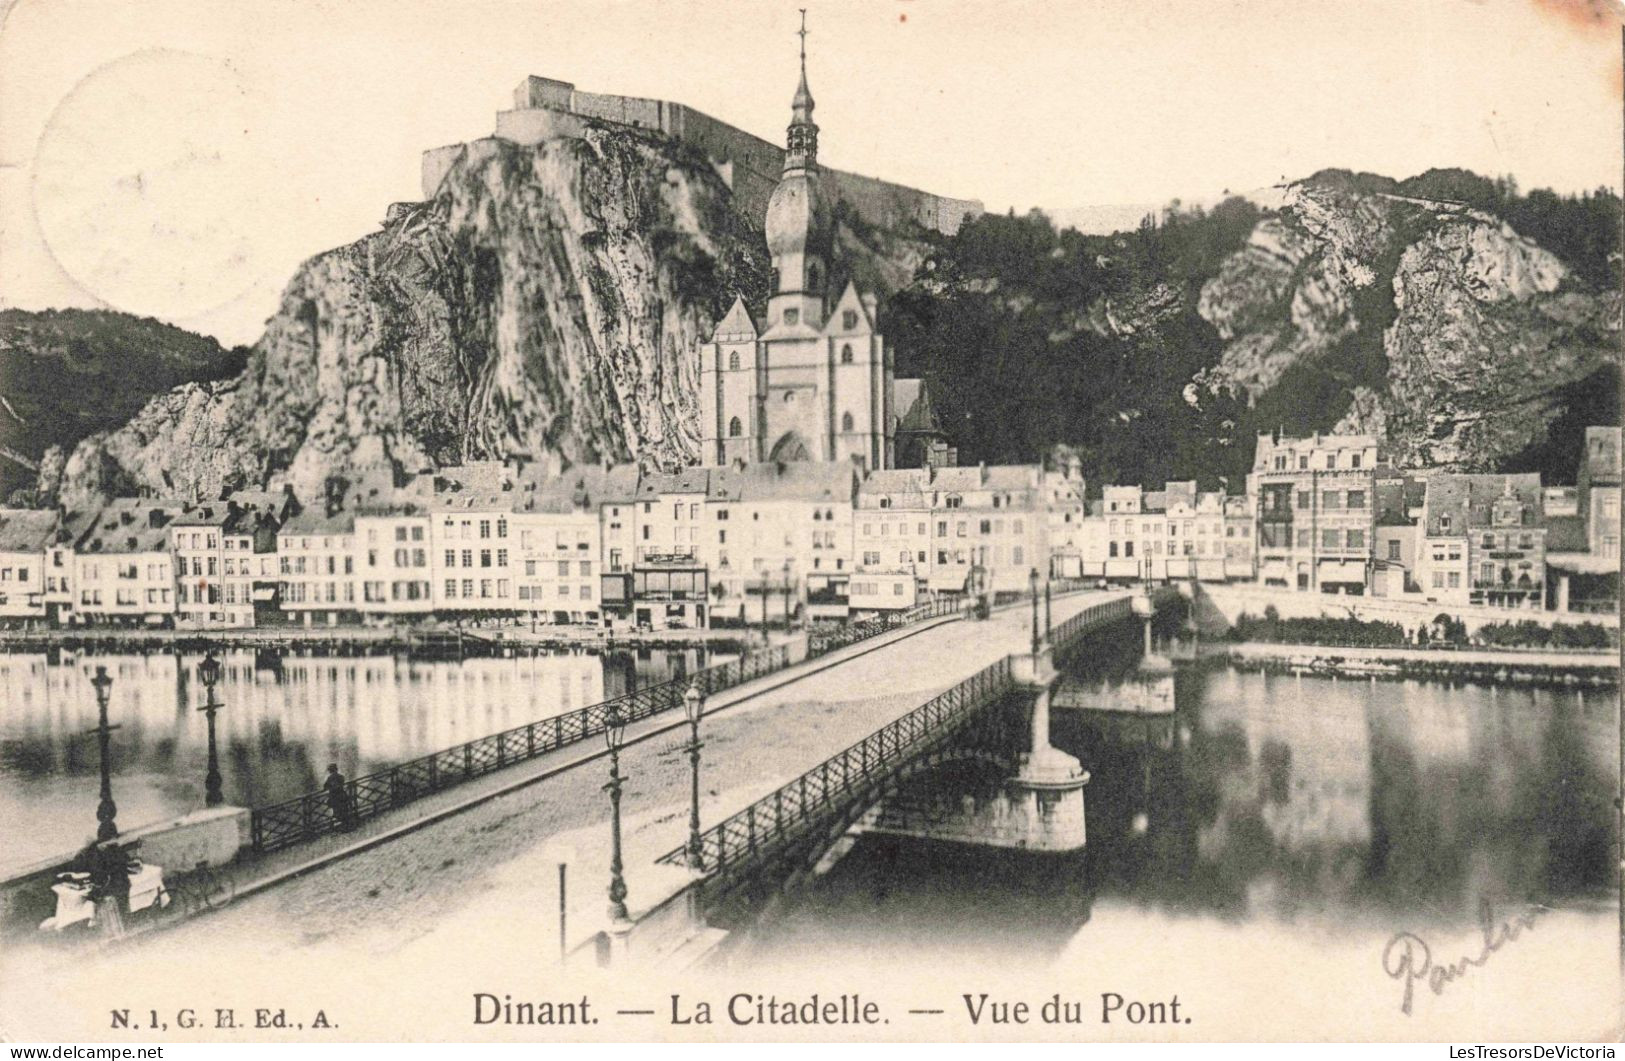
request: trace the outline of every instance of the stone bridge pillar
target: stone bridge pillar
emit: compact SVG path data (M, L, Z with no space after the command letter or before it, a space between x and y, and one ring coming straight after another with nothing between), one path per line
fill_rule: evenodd
M1035 654L1013 657L1012 662L1018 689L1033 698L1027 739L1015 738L1027 747L1015 756L1015 771L990 790L973 793L934 790L930 781L923 786L905 786L877 806L863 827L871 831L985 846L1052 852L1077 851L1086 845L1084 788L1090 778L1077 759L1050 744L1050 700L1057 677L1048 649Z
M1029 750L1020 757L1018 771L1006 784L1004 795L1006 805L1001 838L992 840L996 845L1065 852L1086 846L1084 788L1091 777L1076 758L1054 747L1050 740L1050 701L1058 676L1053 665L1052 650L1047 649L1030 657L1030 670L1021 683L1033 696Z

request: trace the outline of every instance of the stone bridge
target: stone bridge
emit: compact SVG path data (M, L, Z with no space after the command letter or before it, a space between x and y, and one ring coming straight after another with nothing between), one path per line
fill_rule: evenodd
M602 740L584 740L547 750L361 821L350 831L327 832L274 852L241 856L230 865L234 898L229 904L147 936L139 948L114 948L98 959L110 983L165 960L194 961L203 952L224 971L252 961L269 976L300 982L314 941L345 941L388 964L454 960L472 926L497 921L511 926L485 961L528 967L551 953L593 954L596 945L620 943L643 961L678 961L717 934L694 918L752 897L780 891L891 798L891 816L868 821L874 828L918 828L909 782L927 785L943 770L971 771L986 784L977 792L1005 800L1002 813L985 797L961 823L943 817L933 828L969 828L978 813L1001 822L1010 842L1035 846L1081 843L1084 781L1074 760L1048 746L1047 711L1054 659L1095 631L1120 628L1122 637L1137 637L1130 593L1087 590L1055 595L1049 609L1024 599L979 621L954 613L928 617L709 693L702 722L701 813L710 865L697 872L661 859L687 836L691 772L683 746L689 729L679 710L662 711L631 720L620 751L631 930L618 935L606 912L605 887L609 880L609 803L603 791L609 756ZM75 960L73 951L26 945L43 969ZM567 928L552 916L513 920L513 909L555 910L566 908ZM1041 644L1031 644L1037 614Z
M1114 626L1148 646L1156 609L1178 595L1165 589L1149 595L1099 594L1056 625L1049 602L1032 601L1028 650L1004 656L716 824L694 842L669 850L659 861L690 873L683 900L652 911L656 950L673 950L667 937L703 938L713 923L746 922L785 887L844 851L857 832L876 831L989 846L1060 852L1081 849L1087 841L1084 791L1090 776L1075 759L1050 742L1050 702L1059 679L1055 661L1092 635ZM639 924L621 924L600 938L604 957L628 949Z

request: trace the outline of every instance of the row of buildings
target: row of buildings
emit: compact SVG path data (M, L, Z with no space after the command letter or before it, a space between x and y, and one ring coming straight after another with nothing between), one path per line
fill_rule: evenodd
M1199 492L1192 482L1171 482L1157 492L1130 486L1104 486L1101 499L1088 501L1076 561L1061 560L1071 573L1112 579L1247 581L1293 591L1403 598L1447 605L1571 611L1613 610L1617 601L1620 548L1621 429L1594 426L1586 431L1574 486L1545 486L1539 473L1473 474L1392 468L1373 436L1259 437L1245 493Z
M912 607L925 595L966 590L1017 591L1072 537L1083 512L1083 484L1077 467L987 466L864 472L860 461L770 462L647 474L632 466L584 468L549 477L535 467L489 462L424 472L401 480L386 469L364 474L310 506L286 493L246 492L203 504L148 498L118 499L93 512L0 510L0 619L58 625L121 623L199 628L408 620L432 616L574 624L694 627L808 616L828 619Z
M287 492L242 491L216 503L120 498L94 511L0 510L0 619L58 625L119 623L197 628L410 621L430 617L609 626L698 627L800 618L835 619L905 609L936 595L1023 591L1032 573L1115 582L1181 580L1254 583L1293 592L1396 597L1448 605L1577 611L1612 608L1618 592L1621 440L1620 428L1589 428L1574 486L1544 486L1539 475L1395 471L1370 436L1260 437L1245 494L1198 490L1194 482L1170 482L1158 490L1107 484L1091 499L1077 464L865 469L861 460L737 463L667 473L590 466L551 476L535 466L486 462L398 477L387 469L360 475L307 506Z

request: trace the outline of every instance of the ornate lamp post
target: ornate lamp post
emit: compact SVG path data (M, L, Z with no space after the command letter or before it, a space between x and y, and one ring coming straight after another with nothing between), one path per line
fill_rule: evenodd
M619 753L624 739L625 723L612 700L606 718L605 739L610 755L610 778L604 789L609 792L612 806L612 838L611 881L608 889L610 917L617 927L627 924L630 920L625 900L628 892L623 873L620 804L624 780L619 771Z
M197 673L205 688L205 704L197 710L207 715L208 765L206 777L206 807L214 807L223 804L222 778L219 768L216 731L216 713L223 706L215 700L215 687L221 673L221 665L211 650L198 666Z
M688 844L687 842L687 866L693 873L703 872L703 846L700 829L700 780L699 767L702 744L699 738L699 725L703 712L704 700L697 684L691 684L684 696L684 711L690 726L690 739L687 746L691 767L691 801Z
M791 562L786 558L782 570L783 576L784 610L787 634L791 627L791 594L792 590L791 579Z
M117 808L112 797L110 773L110 754L109 739L111 731L121 727L109 724L108 711L109 695L113 679L108 676L104 666L98 666L91 682L98 700L99 724L89 733L95 733L99 739L100 761L100 796L96 814L98 820L97 841L101 842L115 839L119 834L115 822Z
M1051 593L1051 578L1045 577L1044 596L1045 641L1052 644L1052 616Z
M1031 568L1029 576L1029 583L1032 608L1031 639L1031 651L1034 658L1038 655L1041 645L1039 629L1038 606L1038 574L1036 568Z

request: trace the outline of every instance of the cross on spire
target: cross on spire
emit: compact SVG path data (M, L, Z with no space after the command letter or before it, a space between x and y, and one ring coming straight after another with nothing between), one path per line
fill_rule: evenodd
M817 127L812 118L814 102L807 84L806 57L806 9L801 8L801 24L797 34L800 40L800 77L792 105L792 120L787 135L785 163L785 170L811 168L816 164L817 138Z

